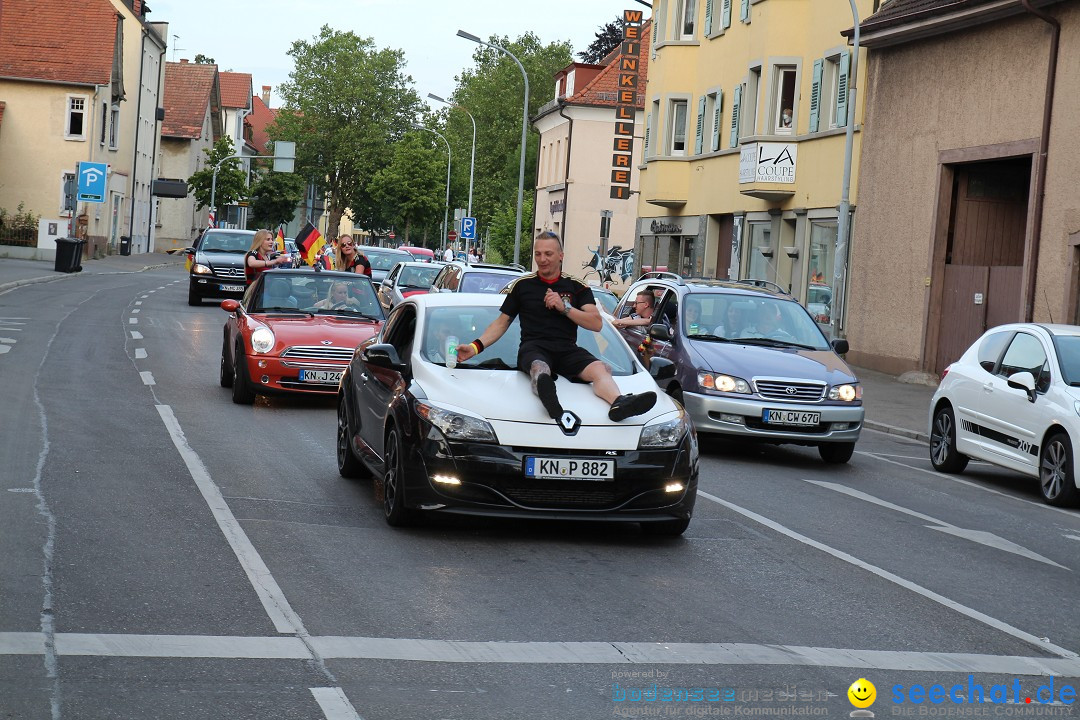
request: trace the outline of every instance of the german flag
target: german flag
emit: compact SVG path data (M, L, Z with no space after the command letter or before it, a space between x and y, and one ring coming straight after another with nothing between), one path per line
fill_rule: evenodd
M276 248L278 252L284 253L286 252L285 239L283 232L283 229L279 226L275 240L276 242Z
M297 235L296 242L298 248L309 266L314 267L316 262L317 257L326 244L325 240L311 222L308 222Z

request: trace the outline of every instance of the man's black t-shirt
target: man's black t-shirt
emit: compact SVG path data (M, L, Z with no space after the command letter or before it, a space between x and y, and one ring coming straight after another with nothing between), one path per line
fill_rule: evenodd
M514 280L508 287L508 294L499 310L511 318L520 316L521 344L542 341L576 344L577 325L560 311L551 309L545 305L544 298L549 288L565 299L569 299L573 307L580 309L595 302L592 291L588 286L568 275L562 274L553 282L545 281L535 272Z

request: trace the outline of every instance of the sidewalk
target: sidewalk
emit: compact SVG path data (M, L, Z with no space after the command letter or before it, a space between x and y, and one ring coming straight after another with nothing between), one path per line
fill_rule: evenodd
M901 382L894 376L862 368L852 368L864 389L864 402L866 409L865 427L928 443L927 431L929 404L935 389L926 385ZM183 267L184 256L159 253L145 253L128 256L112 255L99 260L83 260L83 273L102 274L121 272L138 272L148 269L170 266ZM53 262L0 258L0 292L25 284L55 281L76 276L81 273L61 273L53 271Z
M76 276L83 273L90 274L105 274L121 272L138 272L152 268L171 266L183 267L184 255L168 255L164 253L143 253L127 256L113 255L100 259L82 261L82 273L70 273L56 272L52 261L25 260L10 258L0 258L0 292L22 285L59 280Z

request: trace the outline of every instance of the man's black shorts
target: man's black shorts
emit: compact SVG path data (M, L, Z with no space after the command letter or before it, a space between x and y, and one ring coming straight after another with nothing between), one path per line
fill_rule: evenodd
M574 344L529 342L522 344L519 349L518 362L518 368L524 372L529 373L533 361L540 360L548 364L554 374L571 379L575 378L590 364L597 361L597 358L587 351Z

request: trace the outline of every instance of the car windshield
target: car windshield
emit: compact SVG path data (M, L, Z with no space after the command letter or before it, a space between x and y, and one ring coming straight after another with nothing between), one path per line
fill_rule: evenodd
M1053 338L1062 374L1062 380L1069 385L1080 386L1080 335L1064 335L1054 334Z
M371 250L363 250L371 265L373 270L389 270L395 266L398 262L405 261L410 261L412 256L405 252Z
M750 344L798 346L825 351L830 348L828 341L803 307L793 301L770 297L728 293L688 293L682 301L683 329L687 337L719 341L743 342Z
M398 282L399 287L420 288L430 288L440 269L438 266L418 267L409 266L402 269Z
M255 294L248 312L288 312L293 311L301 313L361 316L382 320L384 316L370 281L366 276L356 275L354 279L346 276L326 274L291 273L287 274L267 274L262 279L262 286Z
M455 307L432 308L427 311L423 328L423 342L420 349L421 356L425 361L444 366L447 345L450 338L456 338L458 343L465 343L479 336L499 314L499 306L471 307L453 306ZM606 322L599 333L579 328L577 340L578 345L609 366L614 376L625 376L635 373L635 366L628 347L616 331ZM520 333L519 319L515 318L504 335L495 343L476 356L463 363L458 363L458 368L474 368L516 370Z
M460 282L459 292L474 293L500 293L516 276L504 273L484 272L467 272Z
M618 302L618 297L609 291L597 288L592 288L593 295L598 305L608 313L613 314Z
M250 248L255 234L248 232L233 232L218 230L207 230L200 244L199 250L204 251L239 253L246 253Z

